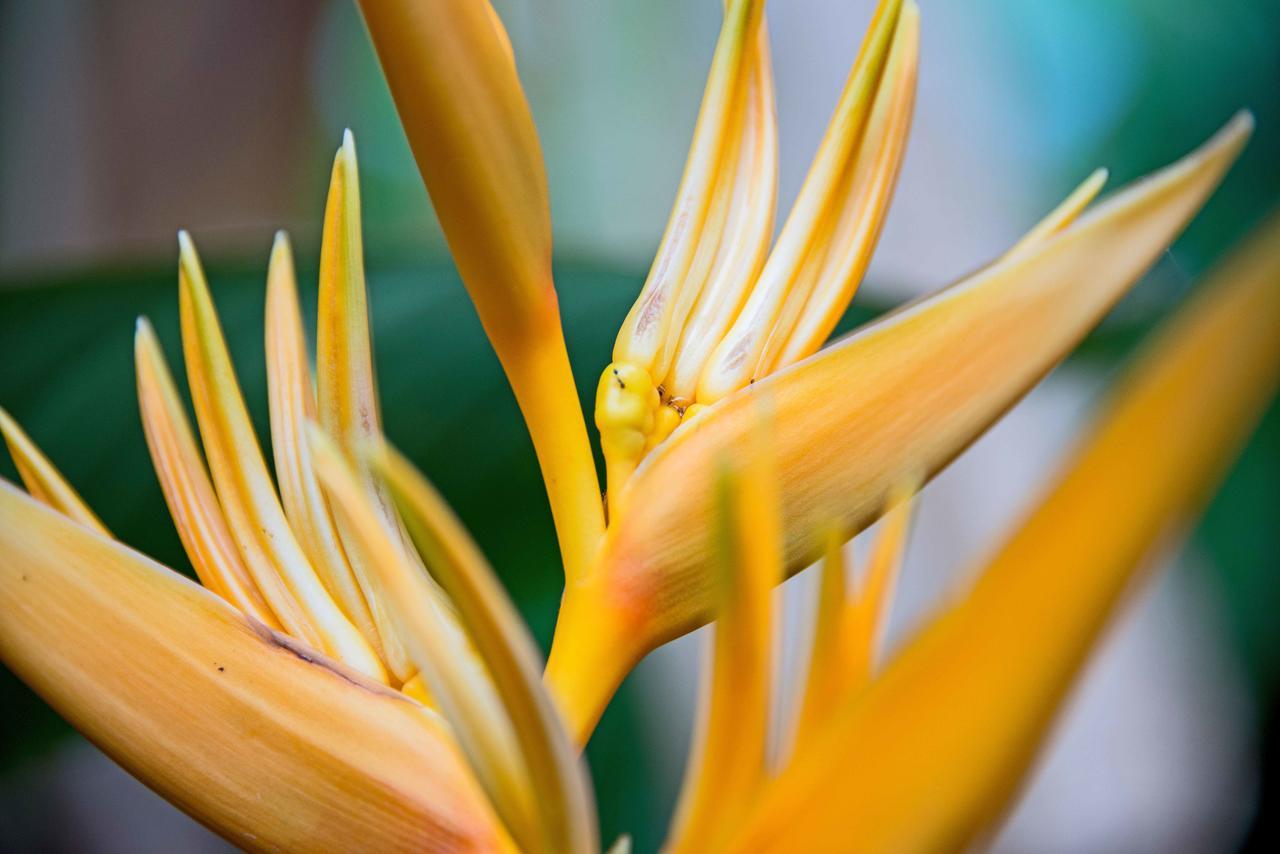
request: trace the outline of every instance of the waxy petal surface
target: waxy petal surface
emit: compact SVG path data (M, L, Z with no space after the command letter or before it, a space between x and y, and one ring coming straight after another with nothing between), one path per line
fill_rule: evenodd
M281 624L292 635L380 681L386 678L380 658L327 592L291 530L270 477L241 393L217 315L193 243L185 232L180 234L180 308L183 343L190 390L213 482L232 535L257 586Z
M593 794L584 764L565 733L558 712L541 682L542 658L526 626L479 549L443 499L408 460L383 443L372 453L372 464L396 502L417 549L449 595L500 696L521 749L537 798L544 849L553 852L589 852L599 850Z
M177 532L197 576L204 585L247 614L275 629L281 628L241 558L209 478L171 374L151 325L140 317L135 334L135 358L140 414L153 465Z
M739 827L766 776L766 752L769 731L773 649L773 589L782 575L775 478L763 449L766 443L758 437L756 453L739 471L723 471L718 490L717 537L720 547L716 557L720 592L708 684L704 687L699 720L678 808L666 850L673 853L718 850L726 838Z
M878 88L894 41L914 41L918 32L918 16L913 3L907 2L909 20L903 21L903 0L881 0L806 180L751 293L723 339L716 346L702 372L697 389L697 402L713 403L744 386L756 376L758 364L789 294L796 290L799 280L809 273L808 285L814 286L819 270L809 269L810 261L821 255L822 244L844 212L853 218L847 225L866 213L869 230L861 239L854 235L850 246L864 246L868 252L878 230L879 209L846 211L842 202L847 198L852 202L871 201L879 194L887 205L887 194L859 192L872 190L876 184L849 187L844 179L872 116ZM914 48L898 58L911 61L910 90L914 88ZM910 97L906 105L909 117Z
M265 348L272 449L281 501L292 530L330 594L375 650L382 650L381 640L362 591L349 564L329 508L313 470L305 434L306 424L317 416L315 394L302 325L293 260L287 236L278 233L269 265L265 321Z
M985 566L970 594L934 620L892 663L862 697L847 705L830 731L775 782L741 834L737 850L758 851L805 848L838 832L860 850L966 850L1007 808L1087 657L1153 546L1182 527L1226 468L1280 384L1280 217L1273 217L1158 334L1118 386L1109 403L1038 505Z
M635 472L605 543L596 571L576 585L569 585L549 663L549 677L559 692L573 731L584 735L623 674L647 651L706 622L712 615L711 575L714 460L745 447L762 401L772 411L782 499L785 564L796 572L819 555L832 521L854 533L873 521L891 491L906 478L937 473L1060 361L1172 241L1217 185L1250 134L1252 117L1242 113L1205 145L1182 160L1119 193L1034 250L997 263L966 280L897 311L802 362L769 377L707 409L655 451ZM583 665L594 675L589 683L573 674Z
M510 848L510 844L439 718L416 703L323 658L320 654L249 619L208 590L42 506L7 483L0 485L0 659L98 747L161 795L236 844L249 849L336 851L361 849L442 851Z

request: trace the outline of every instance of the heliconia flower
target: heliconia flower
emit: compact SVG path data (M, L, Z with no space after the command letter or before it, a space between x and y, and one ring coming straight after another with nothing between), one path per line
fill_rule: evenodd
M727 331L701 364L697 388L674 381L659 347L644 349L646 307L669 289L677 303L699 284L690 277L669 283L667 246L673 232L691 229L684 186L656 264L620 334L613 361L601 378L596 413L608 477L609 525L599 553L589 572L568 579L547 673L573 730L583 741L623 675L648 651L712 619L712 574L707 570L714 529L706 516L716 457L739 450L762 405L775 423L787 574L803 569L821 553L833 527L846 539L870 523L902 480L930 477L950 461L1062 359L1168 246L1216 187L1251 133L1252 116L1242 112L1196 152L1086 211L1107 177L1098 170L1004 255L974 275L903 308L823 350L818 348L843 312L866 265L905 145L918 53L919 9L909 0L881 0L813 168L763 267L740 281L741 297L699 305L706 312L718 311ZM719 47L756 36L733 17L736 9L750 25L746 4L729 4ZM691 156L693 164L722 66L718 53ZM674 308L654 335L665 341L687 330ZM699 250L714 254L721 237L713 232ZM707 194L748 190L706 182Z
M1062 359L1178 234L1216 187L1247 139L1253 120L1244 112L1185 158L1087 210L1106 177L1096 172L1002 257L966 279L898 310L821 350L866 269L905 148L915 85L920 10L912 0L881 0L801 195L771 248L777 169L773 95L763 0L729 0L684 178L657 258L599 384L596 414L608 475L608 525L568 363L551 276L546 187L536 135L502 25L485 0L361 0L361 6L458 267L522 407L542 466L564 558L567 586L545 675L537 648L479 549L427 480L383 440L367 311L355 145L347 133L334 163L324 222L313 373L287 237L277 236L266 277L266 355L274 479L255 435L193 240L179 234L179 292L183 351L195 428L150 324L139 320L134 349L143 426L162 491L200 585L120 544L16 422L0 410L0 427L27 492L0 480L0 659L107 754L176 805L245 849L599 851L591 784L578 752L623 675L652 647L716 619L702 715L667 847L670 851L873 850L953 850L982 838L1001 816L1095 640L1151 545L1197 507L1280 383L1280 217L1236 253L1145 351L1040 502L973 577L978 580L897 653L880 647L907 536L912 495ZM808 674L782 729L772 723L772 587L825 554ZM850 537L887 513L867 567L853 584L840 550ZM786 734L771 754L769 732Z

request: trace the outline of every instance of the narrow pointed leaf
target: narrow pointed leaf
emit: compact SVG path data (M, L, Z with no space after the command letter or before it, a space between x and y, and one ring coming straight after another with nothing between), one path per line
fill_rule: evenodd
M1012 248L1006 253L1003 260L1007 260L1031 250L1073 223L1093 201L1105 185L1109 175L1108 170L1100 168L1091 173L1070 195L1043 219Z
M845 169L842 191L831 201L830 231L822 235L823 247L812 250L822 263L807 265L787 294L752 377L758 379L812 354L825 342L845 312L866 271L889 208L907 145L915 99L919 55L920 13L915 1L909 0L903 6L865 129Z
M821 568L821 575L806 679L799 700L800 705L791 746L808 741L816 730L825 722L842 691L847 664L844 653L848 646L844 641L848 624L847 570L845 556L845 537L833 532L829 537Z
M367 492L334 442L315 427L308 431L313 463L339 520L349 533L349 551L374 572L375 594L388 604L394 627L417 670L421 673L495 808L519 845L526 850L539 850L540 830L535 810L536 797L512 728L487 673L472 664L470 647L429 589L431 582L404 550L399 535L375 508Z
M331 596L374 649L382 651L381 641L363 593L348 562L324 495L313 471L305 433L305 424L316 417L316 404L299 307L292 254L287 237L281 231L273 247L269 269L265 321L265 344L268 396L273 453L278 486L287 519L303 549Z
M708 356L735 318L764 264L773 235L779 166L775 99L767 23L760 22L752 55L748 59L748 77L741 126L729 157L725 157L714 203L725 223L718 232L713 261L683 328L672 329L680 342L665 380L660 380L669 398L683 406L695 399L697 383Z
M331 598L296 540L279 502L244 403L215 310L193 243L185 232L180 234L180 307L183 342L189 384L212 479L232 535L257 586L279 621L290 634L378 680L385 680L385 670L373 649Z
M556 852L590 852L599 848L594 816L594 801L585 769L564 731L557 711L542 684L540 654L523 621L477 547L448 506L410 462L383 443L373 452L372 463L398 505L415 544L451 598L501 697L522 752L537 798L545 849Z
M135 360L141 420L155 471L180 539L198 577L204 585L244 612L274 629L280 625L243 562L205 468L171 374L151 325L140 317L135 334Z
M500 849L511 845L438 717L413 701L372 682L244 616L214 594L126 548L65 519L0 480L0 659L84 735L159 794L242 848L274 850L417 850Z
M781 481L785 563L791 573L804 567L822 550L824 533L834 521L854 533L872 522L891 490L905 478L936 473L984 431L1068 353L1167 246L1215 188L1250 134L1252 118L1242 113L1201 148L1175 164L1122 191L1031 252L992 265L975 276L895 312L810 357L708 408L649 456L631 479L626 512L610 530L594 573L568 588L548 667L575 732L586 732L623 673L645 652L706 622L712 616L709 565L714 551L706 509L714 483L713 460L745 447L759 401L769 401L776 425L774 441ZM588 683L574 674L584 664L593 677Z
M758 455L753 455L738 473L724 472L717 489L718 567L721 606L717 613L709 683L704 690L702 709L668 849L672 852L698 852L718 849L728 834L737 829L765 776L771 688L773 588L781 576L780 534L773 472Z
M970 595L935 619L858 701L846 707L825 738L775 782L739 840L739 850L760 851L809 845L831 833L852 834L851 845L863 850L965 850L999 818L1031 764L1063 700L1151 547L1184 524L1222 473L1280 385L1280 218L1275 218L1213 276L1212 280L1160 333L1116 389L1110 402L1039 504L986 565ZM944 705L920 701L925 696L948 698Z
M911 511L911 489L902 489L882 523L883 529L875 542L864 577L855 596L845 596L842 580L844 571L839 538L830 541L823 567L822 582L808 675L794 739L796 753L803 752L826 726L834 710L867 685L873 673L878 645L887 625L897 579L905 553L906 539Z

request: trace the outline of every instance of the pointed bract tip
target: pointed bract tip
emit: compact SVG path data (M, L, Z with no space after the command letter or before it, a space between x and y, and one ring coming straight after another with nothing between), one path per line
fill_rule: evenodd
M335 161L341 163L345 166L349 166L354 169L356 162L356 149L354 137L352 132L349 128L344 130L342 142L335 156Z
M275 268L278 264L292 261L292 256L291 243L289 239L288 233L282 229L275 232L269 260L269 269Z
M145 315L138 315L135 321L135 341L145 338L150 339L155 339L155 334L154 329L149 320Z
M179 256L180 269L191 279L202 278L203 273L198 253L194 242L189 232L184 229L178 232Z

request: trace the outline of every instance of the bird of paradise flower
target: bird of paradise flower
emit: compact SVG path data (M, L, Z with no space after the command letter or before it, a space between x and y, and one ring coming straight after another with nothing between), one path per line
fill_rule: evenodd
M479 550L425 479L381 438L364 279L355 148L349 134L336 156L324 220L314 378L309 365L288 238L278 235L268 268L266 356L275 483L254 434L193 241L180 234L179 293L184 358L199 442L149 323L139 320L134 349L143 426L166 500L201 587L120 544L7 413L0 424L28 492L0 483L0 658L90 739L179 807L247 849L598 850L590 782L578 752L624 673L651 648L715 618L716 631L698 738L667 845L672 850L951 850L981 837L999 818L1096 637L1151 542L1192 509L1227 462L1280 380L1280 220L1241 249L1142 355L1039 503L985 564L972 588L880 667L876 649L903 547L912 492L969 444L1062 358L1194 216L1246 141L1252 120L1244 113L1188 157L1086 211L1106 177L1096 173L1012 249L980 272L822 348L866 269L905 149L916 76L920 11L912 0L881 0L799 199L772 246L777 154L764 2L729 0L684 177L655 263L600 380L595 417L606 461L607 515L571 375L552 283L547 189L536 135L502 25L486 2L362 0L361 7L455 260L519 402L541 464L564 560L566 590L544 682L538 651ZM811 660L785 750L769 757L771 586L825 554ZM860 584L851 586L839 547L886 511L889 518Z

